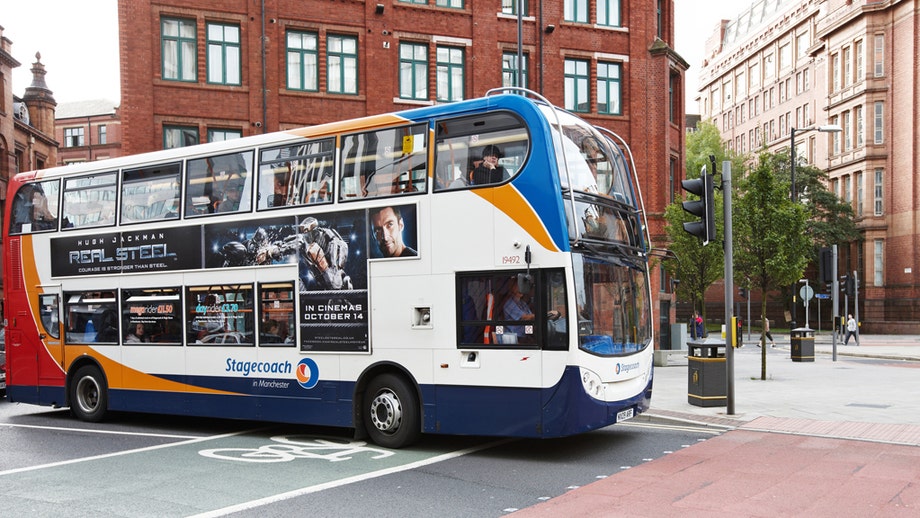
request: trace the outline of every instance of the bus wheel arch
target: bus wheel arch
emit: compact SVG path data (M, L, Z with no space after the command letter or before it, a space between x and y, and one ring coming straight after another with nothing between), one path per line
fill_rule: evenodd
M417 386L410 376L400 369L383 367L366 372L355 388L355 427L357 436L370 438L377 445L396 449L408 446L417 441L421 434L421 400Z
M103 420L108 412L108 384L103 370L95 361L87 360L74 363L70 370L73 374L69 375L67 387L68 401L72 414L80 420L87 422L99 422Z

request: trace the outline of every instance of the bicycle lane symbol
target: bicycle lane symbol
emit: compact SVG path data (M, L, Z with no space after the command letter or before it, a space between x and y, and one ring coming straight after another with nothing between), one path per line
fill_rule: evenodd
M290 462L299 459L314 459L335 462L350 460L356 456L361 455L375 460L393 456L395 452L367 446L367 442L336 438L330 438L303 436L272 436L271 443L252 448L219 448L200 450L199 455L209 458L246 463L271 463Z

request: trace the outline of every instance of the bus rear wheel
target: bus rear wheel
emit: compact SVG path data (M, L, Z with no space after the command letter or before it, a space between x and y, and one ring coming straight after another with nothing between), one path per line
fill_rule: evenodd
M415 393L410 385L404 378L391 374L384 374L372 379L365 392L363 421L372 442L384 447L397 449L413 444L420 437L420 425L419 404Z
M103 420L107 412L107 385L102 373L96 366L83 366L77 370L71 386L70 405L72 414L82 421L91 422L98 422Z

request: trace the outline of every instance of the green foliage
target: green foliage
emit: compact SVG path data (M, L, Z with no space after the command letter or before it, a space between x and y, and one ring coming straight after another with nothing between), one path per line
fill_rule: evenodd
M678 261L666 261L662 264L672 277L681 281L677 286L677 294L679 299L691 301L694 308L705 309L702 303L705 293L709 286L723 277L724 271L723 249L720 242L714 242L704 247L699 239L683 230L682 223L696 219L696 217L684 211L679 200L666 208L665 217L667 222L666 231L670 241L669 249L677 256ZM717 218L717 234L721 234L720 218ZM716 195L718 212L721 206L720 197Z
M678 257L678 261L665 261L664 266L671 276L681 281L677 288L678 298L691 301L695 309L699 308L705 317L704 295L707 289L724 276L724 259L722 241L724 235L723 226L723 208L721 191L716 190L714 203L717 238L708 245L704 247L699 239L686 232L682 224L698 218L682 210L681 203L684 199L678 199L667 207L665 212L666 230L670 242L669 249ZM715 157L718 169L722 167L722 161L729 160L733 162L732 171L740 171L742 166L741 159L724 148L721 137L716 127L712 123L700 122L697 131L688 134L686 144L686 175L687 179L698 178L704 165L711 174L710 155ZM722 176L716 176L716 186L720 181Z
M776 155L762 153L753 171L739 182L740 196L733 200L734 272L739 285L758 289L764 293L792 284L801 278L811 255L813 243L812 237L806 233L807 212L803 203L794 203L790 198L789 183L780 177ZM766 344L763 340L764 351L762 355L762 379L766 379ZM766 297L761 301L761 319L766 318Z

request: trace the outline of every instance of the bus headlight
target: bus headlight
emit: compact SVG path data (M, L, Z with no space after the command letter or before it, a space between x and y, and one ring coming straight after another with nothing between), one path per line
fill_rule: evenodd
M603 399L603 385L599 376L593 372L582 368L581 380L586 393L598 399Z

